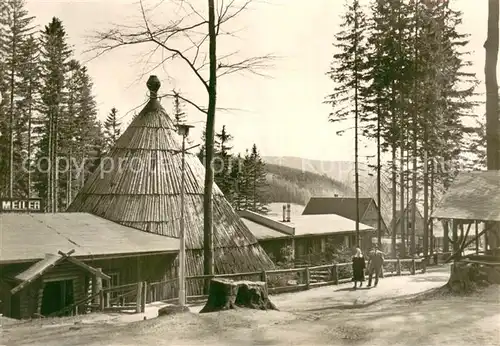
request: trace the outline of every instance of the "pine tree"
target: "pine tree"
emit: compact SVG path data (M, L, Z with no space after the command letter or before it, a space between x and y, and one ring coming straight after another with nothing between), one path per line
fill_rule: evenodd
M71 53L66 42L67 38L62 22L57 18L54 17L41 33L41 67L42 71L41 90L41 112L44 118L44 128L39 144L38 159L45 158L44 163L47 167L41 167L43 171L37 172L36 182L36 186L39 196L47 201L47 208L49 212L57 212L58 208L58 183L57 160L60 147L59 138L59 123L63 120L64 112L65 95L64 91L65 85L65 75L69 58Z
M251 164L250 177L251 201L252 201L251 210L255 212L263 214L267 214L269 210L267 203L267 191L268 187L267 182L267 176L265 168L265 164L256 146L255 143L252 147L250 154L250 160Z
M203 129L201 139L201 143L200 148L197 154L197 156L204 166L206 166L205 157L205 150L206 152L205 143L206 133L205 129Z
M215 134L214 159L214 181L224 194L230 203L232 203L234 188L234 182L231 177L232 167L233 163L230 143L233 139L233 136L227 132L225 124L221 130L221 131Z
M21 48L32 30L31 23L34 17L29 16L25 6L25 0L8 0L5 5L4 9L6 16L4 24L8 29L6 36L3 43L5 50L5 71L8 75L7 90L7 105L3 106L8 108L7 130L9 147L8 152L8 195L11 199L16 191L16 185L15 176L17 175L16 162L18 170L22 159L19 154L22 149L22 144L20 136L22 131L19 127L18 120L20 116L20 112L17 106L16 99L19 79L18 75L22 70Z
M32 172L33 168L35 131L37 125L40 84L40 78L39 49L38 42L32 34L22 44L19 50L20 58L19 85L17 89L18 98L19 98L17 105L20 115L17 120L16 133L16 139L22 149L20 152L20 157L16 157L17 180L18 184L17 188L21 190L19 193L29 198L32 196Z
M118 120L118 113L117 109L113 107L107 117L103 125L104 126L105 144L105 151L108 152L115 144L117 140L120 136L121 132L120 128L121 124Z
M92 93L93 84L85 66L82 66L80 70L81 85L79 97L80 109L78 120L77 144L80 149L79 156L84 160L90 156L89 152L95 152L97 149L99 160L104 154L104 148L105 146L102 125L97 119L96 101ZM83 171L78 172L80 187L85 182L86 178L96 170L96 165L90 164L83 169Z
M334 60L328 74L335 83L334 92L328 96L327 102L333 105L334 109L330 116L330 121L336 121L345 119L350 116L354 116L355 168L356 216L356 233L357 241L358 245L360 241L359 234L359 224L360 220L358 200L359 198L359 166L358 168L359 123L362 116L363 92L366 83L367 33L367 20L362 8L358 0L355 0L346 2L346 12L343 17L342 30L335 36L336 42L334 45L340 52L334 55Z

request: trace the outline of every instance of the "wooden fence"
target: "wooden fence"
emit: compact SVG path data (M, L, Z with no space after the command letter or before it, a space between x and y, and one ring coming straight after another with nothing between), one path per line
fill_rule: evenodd
M282 269L254 272L216 275L211 276L203 275L187 277L187 301L190 302L207 298L197 291L200 281L215 278L224 278L236 280L261 281L266 283L270 294L276 294L288 292L294 292L329 285L336 285L352 281L352 263L337 263L314 266L306 266L287 269ZM60 315L66 312L73 314L96 311L107 311L111 312L126 311L144 312L146 304L159 301L176 303L178 296L178 278L159 282L140 282L102 289L96 294L69 306L54 315ZM422 259L385 259L383 273L384 277L399 275L415 275L419 271L424 274L426 270L425 263Z
M197 290L197 289L204 280L215 278L224 278L236 280L261 281L267 283L269 294L276 294L288 292L294 292L329 285L336 285L352 281L352 263L337 263L314 266L308 266L286 269L281 269L253 272L215 275L211 276L203 275L186 277L187 297L188 302L207 298ZM159 282L143 283L143 295L146 303L151 303L156 301L175 302L178 298L178 278ZM422 259L385 259L383 271L385 277L400 275L414 275L418 272L425 273L426 270L425 263Z

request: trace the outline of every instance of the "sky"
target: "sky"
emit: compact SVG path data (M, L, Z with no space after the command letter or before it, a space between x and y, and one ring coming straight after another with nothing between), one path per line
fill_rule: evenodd
M339 27L344 7L344 0L255 0L249 9L228 22L226 28L234 35L222 37L218 44L219 55L236 52L234 60L271 54L276 57L264 71L265 77L249 74L224 76L218 80L218 106L222 108L216 115L216 131L224 125L233 138L234 152L243 152L255 143L263 156L296 156L310 159L352 161L354 156L353 131L345 132L343 136L337 136L336 132L350 126L346 124L334 124L327 121L331 106L322 103L332 88L332 82L326 75L334 55L333 38ZM162 82L161 92L167 93L174 89L180 90L183 96L203 106L207 104L207 95L201 84L181 61L168 62L152 73L148 70L163 57L158 53L148 62L146 54L155 46L149 45L126 46L95 59L87 50L96 45L91 36L94 32L110 29L117 23L131 27L143 25L139 3L135 0L27 0L27 8L40 30L55 16L62 20L77 59L85 62L94 83L93 91L97 101L99 119L104 120L112 107L116 107L124 127L129 123L135 112L139 112L147 98L146 82L150 74L157 75ZM469 47L473 69L481 83L479 91L484 91L484 42L486 38L487 12L487 0L450 0L451 7L463 11L463 24L459 32L471 34ZM182 14L178 5L171 7L168 0L150 0L145 2L147 9L162 3L155 11L147 14L148 22L159 25L178 19ZM195 126L190 136L195 140L199 140L206 116L191 107L186 107L188 122ZM362 145L362 155L375 154L373 142ZM191 0L192 4L203 15L205 0ZM168 113L172 108L172 100L165 98L160 101ZM169 0L178 4L181 0Z

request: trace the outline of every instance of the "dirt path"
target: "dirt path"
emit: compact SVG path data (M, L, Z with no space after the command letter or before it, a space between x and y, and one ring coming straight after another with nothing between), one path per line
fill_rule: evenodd
M119 325L108 324L104 322L69 326L38 326L32 323L14 327L6 325L0 338L0 344L11 345L77 346L118 345L311 345L389 345L393 346L414 345L447 345L462 346L474 344L488 346L500 345L500 308L498 287L492 288L482 295L464 298L454 297L420 301L410 300L402 298L446 283L448 270L444 269L423 275L382 279L377 288L352 291L347 285L324 287L299 293L274 296L273 300L282 311L271 311L237 310L208 314L193 313Z

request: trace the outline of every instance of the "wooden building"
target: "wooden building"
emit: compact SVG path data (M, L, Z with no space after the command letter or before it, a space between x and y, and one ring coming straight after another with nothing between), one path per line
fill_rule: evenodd
M147 83L151 99L119 138L107 157L103 158L101 164L79 192L67 210L74 212L88 212L115 222L151 233L178 238L180 233L182 157L179 153L182 147L182 138L177 134L175 125L160 103L157 93L160 87L160 82L156 76L151 76ZM233 209L218 187L214 184L213 195L213 237L215 273L250 272L271 269L274 265L255 237ZM196 154L191 150L185 154L185 209L186 261L187 275L203 275L203 262L204 226L203 209L205 169ZM204 284L200 281L198 287ZM191 290L191 294L197 294Z
M268 254L278 262L283 261L283 249L290 246L292 250L292 257L296 260L303 258L315 258L314 262L319 262L324 258L329 246L339 248L346 247L350 248L356 246L356 230L355 221L334 214L316 215L298 215L288 221L278 220L246 210L239 212L245 223ZM369 249L376 231L371 226L360 224L360 229L362 241L362 248L365 250Z
M341 197L335 196L333 197L311 197L303 212L303 215L323 215L334 214L351 220L356 221L356 198L352 197ZM360 222L376 229L378 228L378 218L379 210L374 198L361 197L363 198L359 198L359 208ZM384 220L384 216L381 212L381 220L382 234L389 234L387 226Z
M406 206L404 210L404 228L405 232L406 244L409 244L411 236L412 228L415 228L415 234L417 245L423 246L424 226L424 219L417 205L415 213L415 223L413 226L412 221L413 203L409 202ZM396 225L396 232L397 238L401 238L401 209L396 210L396 220L391 220L389 229L392 230L392 226L395 221Z
M478 253L481 242L479 238L483 236L483 244L487 252L498 255L500 247L500 171L488 170L489 171L460 172L448 189L436 209L432 214L432 218L443 221L443 246L445 253L451 248L455 253L462 250L473 243ZM473 240L463 239L473 234Z
M164 280L168 275L168 270L173 264L179 250L179 240L174 238L158 236L112 222L87 213L50 213L44 214L6 213L1 215L0 290L0 313L6 316L16 318L28 318L41 315L46 316L57 312L66 307L77 304L74 308L80 314L88 311L87 306L79 303L90 296L100 278L104 286L116 286L144 281L155 282Z

